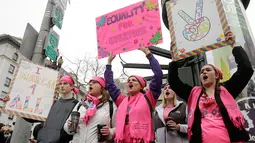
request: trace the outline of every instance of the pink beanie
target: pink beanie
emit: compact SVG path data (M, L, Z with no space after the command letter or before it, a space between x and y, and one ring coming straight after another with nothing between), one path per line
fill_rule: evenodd
M138 81L143 89L144 88L147 86L147 82L146 79L143 78L143 77L136 75L132 75L128 78L133 77L135 77Z
M106 87L105 79L101 77L96 77L92 78L89 82L91 81L95 81L99 83L103 88L107 88Z
M207 64L211 66L212 66L214 70L215 70L218 75L220 80L223 79L223 75L220 69L219 69L215 66L211 64Z
M71 85L72 87L74 85L74 81L71 76L67 75L62 76L64 77L60 77L62 78L58 81L61 82L65 82ZM73 90L75 94L79 94L79 89L78 89L74 87Z

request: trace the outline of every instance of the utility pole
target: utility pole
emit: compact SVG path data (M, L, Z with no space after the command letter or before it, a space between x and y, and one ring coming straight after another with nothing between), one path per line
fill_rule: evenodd
M43 52L45 40L47 36L49 33L51 26L51 15L53 10L53 6L54 4L53 0L48 0L48 1L44 15L41 26L40 31L38 36L37 41L34 52L32 59L32 62L36 64L43 65L44 63L44 52Z
M32 62L39 65L43 65L44 63L44 54L43 50L45 41L46 38L49 33L51 25L51 15L53 8L53 0L48 0L46 8L39 33L37 39L34 49L28 49L27 50L28 47L27 46L23 46L21 47L27 48L26 49L20 49L20 52L29 59L31 58L31 55L28 55L26 51L29 50L34 50L32 58ZM11 142L12 143L28 143L31 134L31 130L32 124L26 121L22 118L21 117L17 117L15 124L15 127L12 135ZM35 39L34 42L31 38L31 43L35 42ZM22 39L25 40L29 40L27 39ZM25 35L24 38L26 37Z

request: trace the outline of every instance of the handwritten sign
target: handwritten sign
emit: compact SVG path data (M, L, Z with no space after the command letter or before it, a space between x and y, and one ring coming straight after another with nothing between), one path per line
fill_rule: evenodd
M149 46L157 44L162 43L162 35L160 19L160 13L157 0L147 0L145 1L136 3L126 7L110 13L104 15L97 18L96 17L97 32L98 56L99 59L107 57L110 52L113 52L114 55L126 52L140 48L142 45Z
M58 75L58 72L41 66L36 65L27 61L22 60L20 63L10 87L9 91L10 101L6 102L6 107L3 109L5 113L12 114L18 116L44 121L47 117L53 102L54 93Z
M211 50L223 47L229 45L225 40L225 33L230 29L227 22L221 1L222 0L172 0L166 3L167 10L169 26L171 37L171 41L176 44L171 48L171 53L173 56L173 60L177 60Z

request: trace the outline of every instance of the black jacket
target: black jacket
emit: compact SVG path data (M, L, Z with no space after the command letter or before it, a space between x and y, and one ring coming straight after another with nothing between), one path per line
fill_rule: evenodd
M234 97L232 98L236 98L241 92L247 84L251 77L252 77L253 71L251 64L248 57L246 53L242 47L238 46L238 47L233 48L232 52L235 58L235 60L237 64L238 69L237 70L229 80L221 84L229 91L229 93ZM184 83L179 79L178 74L178 64L177 62L173 62L169 64L169 66L168 81L171 87L177 94L178 95L186 101L188 100L191 91L193 87L189 86L189 85ZM227 111L220 98L220 96L215 96L215 98L216 102L219 107L222 116L230 137L231 142L245 141L249 140L249 136L245 129L240 130L235 127L231 121L228 114L227 115ZM194 117L195 115L194 123L192 127L192 131L193 135L192 134L190 143L200 143L201 141L201 113L199 109L200 108L196 108Z

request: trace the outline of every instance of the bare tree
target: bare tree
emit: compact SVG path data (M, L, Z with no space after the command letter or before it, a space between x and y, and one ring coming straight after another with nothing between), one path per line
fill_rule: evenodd
M79 88L79 90L82 86L85 87L88 85L89 81L92 77L98 76L102 76L104 72L105 68L105 65L101 64L97 58L98 57L91 57L87 55L85 55L83 59L77 59L74 64L76 65L76 66L75 70L71 69L70 68L71 73L74 78L75 81L80 81L76 83L77 88Z

